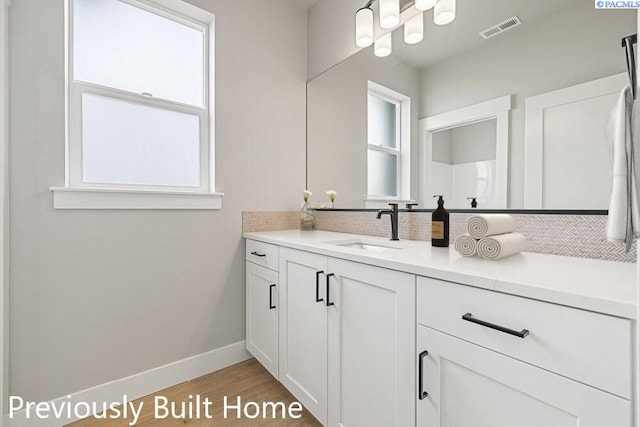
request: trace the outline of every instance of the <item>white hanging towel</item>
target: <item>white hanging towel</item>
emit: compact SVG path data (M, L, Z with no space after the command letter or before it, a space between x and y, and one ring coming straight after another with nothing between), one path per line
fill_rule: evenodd
M626 244L627 252L630 248L634 237L637 237L640 230L640 207L638 200L633 158L634 146L634 135L633 128L636 128L638 134L636 138L640 137L640 123L634 116L639 114L640 110L634 112L634 103L630 87L626 86L621 92L618 100L611 114L607 127L607 139L613 159L613 177L607 224L607 240L614 242L622 242ZM631 125L637 120L639 125Z

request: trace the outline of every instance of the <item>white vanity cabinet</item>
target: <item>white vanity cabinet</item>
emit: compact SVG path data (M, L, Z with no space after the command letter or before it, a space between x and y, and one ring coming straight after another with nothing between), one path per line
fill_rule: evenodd
M418 342L418 427L472 426L477 427L599 427L603 426L632 427L631 387L632 371L631 324L629 320L442 281L419 277L417 294Z
M246 266L246 345L247 349L274 377L278 378L278 287L279 279L277 270L278 262L278 246L252 241L247 241Z
M401 250L374 252L338 244L363 238L343 233L290 231L247 233L247 349L326 427L634 427L635 377L634 356L636 265L527 253L495 262L462 257L454 252L434 251L428 243L410 242Z
M377 425L404 427L415 425L415 358L415 276L408 274L296 250L280 248L280 380L323 425L334 426L367 427Z
M327 308L324 302L325 292L324 275L327 271L327 258L321 255L281 248L280 271L281 284L280 297L281 320L280 325L280 355L279 380L324 426L327 422L327 414L328 324Z

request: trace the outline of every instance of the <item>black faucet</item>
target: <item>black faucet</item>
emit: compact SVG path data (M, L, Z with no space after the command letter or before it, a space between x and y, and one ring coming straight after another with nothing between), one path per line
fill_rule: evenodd
M381 219L383 215L387 214L390 215L392 236L390 240L395 241L399 240L398 235L398 203L389 203L391 209L378 210L377 219Z

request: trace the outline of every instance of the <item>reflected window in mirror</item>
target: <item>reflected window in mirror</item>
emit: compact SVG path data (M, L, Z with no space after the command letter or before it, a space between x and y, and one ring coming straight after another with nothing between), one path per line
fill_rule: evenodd
M369 80L367 98L367 173L368 199L401 199L409 197L410 165L410 98Z

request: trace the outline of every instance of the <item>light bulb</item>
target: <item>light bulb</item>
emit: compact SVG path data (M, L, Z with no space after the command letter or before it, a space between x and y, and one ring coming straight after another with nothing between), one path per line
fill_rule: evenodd
M378 57L385 57L390 55L392 51L392 39L391 32L388 32L377 40L375 41L374 48L374 54Z
M404 39L407 44L414 44L418 43L423 40L424 28L424 22L423 13L419 13L419 14L405 22L404 27Z
M430 9L434 7L436 3L437 0L415 0L415 8L418 10L422 11Z
M444 25L448 24L454 20L456 15L456 0L438 0L434 8L434 23L438 25Z
M373 11L369 8L362 8L357 11L356 16L356 45L359 47L366 47L370 46L373 42Z
M379 0L380 10L380 26L385 29L389 29L395 27L399 22L399 17L400 13L399 8L399 0Z

